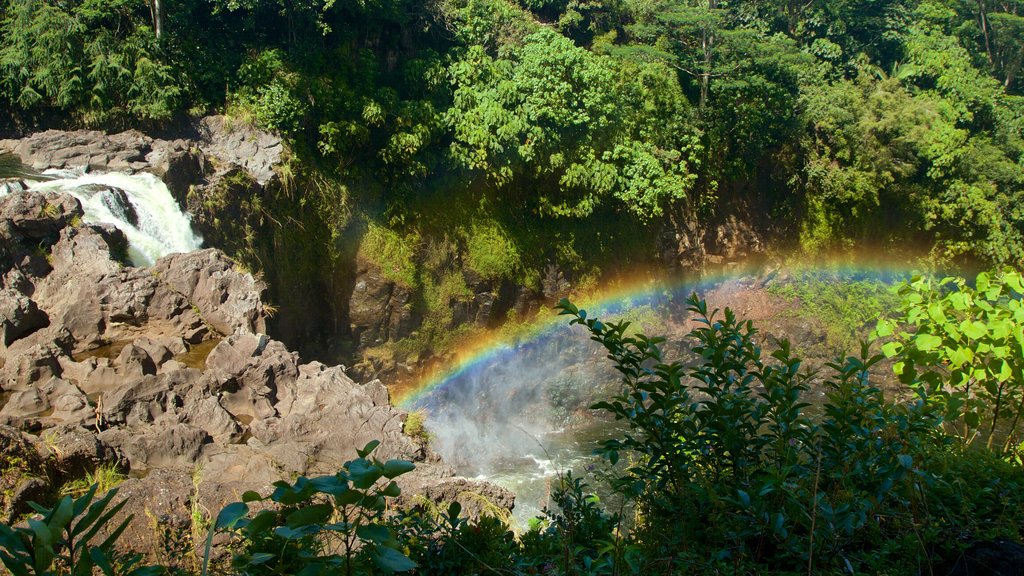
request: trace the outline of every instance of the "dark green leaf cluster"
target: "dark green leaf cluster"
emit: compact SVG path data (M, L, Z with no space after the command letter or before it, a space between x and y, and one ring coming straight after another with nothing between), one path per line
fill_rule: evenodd
M93 503L98 486L94 485L80 498L65 496L53 508L47 509L36 504L31 504L38 515L27 519L27 526L9 527L0 523L0 562L14 576L46 576L58 574L68 574L74 576L91 576L98 571L105 576L149 576L164 573L160 567L138 566L140 556L126 556L115 550L115 543L133 518L129 516L114 526L114 519L128 501L124 500L107 508L118 492L115 488Z
M992 528L981 508L998 515L1005 501L976 498L963 492L962 463L988 461L995 454L956 449L942 427L944 414L914 380L907 399L887 398L871 382L871 371L884 356L870 354L866 343L860 357L849 357L829 366L829 376L813 376L825 392L823 400L811 400L811 375L802 373L785 340L765 358L755 328L726 309L721 318L694 295L687 301L697 325L690 334L698 360L692 367L663 360L659 337L627 336L627 323L603 323L564 300L558 306L603 345L623 378L622 394L594 406L629 424L629 433L603 443L600 452L613 464L624 458L630 465L613 479L614 490L635 502L640 515L629 541L645 550L646 573L694 563L710 571L721 565L750 566L759 573L769 569L835 571L917 570L918 563L936 563L935 555L966 530L982 533ZM1020 486L1022 472L1004 464L988 468L994 475L982 481L986 486ZM1020 526L1002 524L1015 537Z

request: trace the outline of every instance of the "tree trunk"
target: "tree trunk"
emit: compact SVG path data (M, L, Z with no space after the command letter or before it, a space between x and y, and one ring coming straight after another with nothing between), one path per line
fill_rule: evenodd
M162 37L164 27L165 5L165 0L150 0L150 5L151 13L155 35L158 40Z

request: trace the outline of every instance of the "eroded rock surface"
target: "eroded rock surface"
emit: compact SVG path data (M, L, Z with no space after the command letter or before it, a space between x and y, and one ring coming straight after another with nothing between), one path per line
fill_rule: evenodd
M0 199L0 325L3 360L0 364L0 444L35 470L46 456L52 478L71 478L104 463L115 463L130 476L121 495L135 499L134 510L149 510L172 525L187 522L196 504L214 512L246 490L268 491L272 483L302 475L333 474L370 440L382 441L374 456L418 461L418 473L403 481L410 499L416 494L436 499L460 499L471 510L470 492L485 495L501 508L513 505L510 492L481 482L458 478L434 453L403 433L406 414L391 406L386 388L379 382L357 383L341 367L301 362L297 354L265 334L267 317L261 297L263 283L237 267L221 252L211 249L162 257L151 268L131 268L122 257L127 240L116 229L82 223L80 204L69 196L18 191ZM12 497L0 502L7 517L19 513L25 499L45 494L44 474L12 473L0 479ZM125 539L154 546L149 519L139 513ZM128 162L134 155L112 156Z

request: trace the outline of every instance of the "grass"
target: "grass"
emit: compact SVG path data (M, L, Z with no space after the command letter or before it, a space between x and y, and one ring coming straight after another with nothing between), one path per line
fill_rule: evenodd
M417 286L417 274L415 262L417 238L416 234L409 234L403 237L396 232L374 222L369 222L367 229L359 248L359 255L379 266L382 274L385 278L410 288Z
M94 483L98 486L97 493L102 494L119 485L126 479L126 476L119 471L115 465L111 464L102 464L93 471L87 471L83 477L68 482L63 485L60 490L61 495L69 495L73 497L78 497L85 494Z
M426 411L421 409L408 413L404 424L403 431L406 435L412 438L419 444L424 447L428 445L434 436L425 428Z

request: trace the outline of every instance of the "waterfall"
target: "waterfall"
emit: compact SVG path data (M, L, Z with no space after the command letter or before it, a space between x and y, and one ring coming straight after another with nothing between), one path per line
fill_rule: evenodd
M192 230L189 216L183 213L164 183L153 174L141 173L131 175L119 173L85 173L66 171L47 171L44 175L55 179L30 183L28 189L35 191L58 191L68 193L82 202L85 222L113 225L124 233L129 242L129 258L134 266L150 266L160 257L172 253L192 251L201 248L202 238Z

